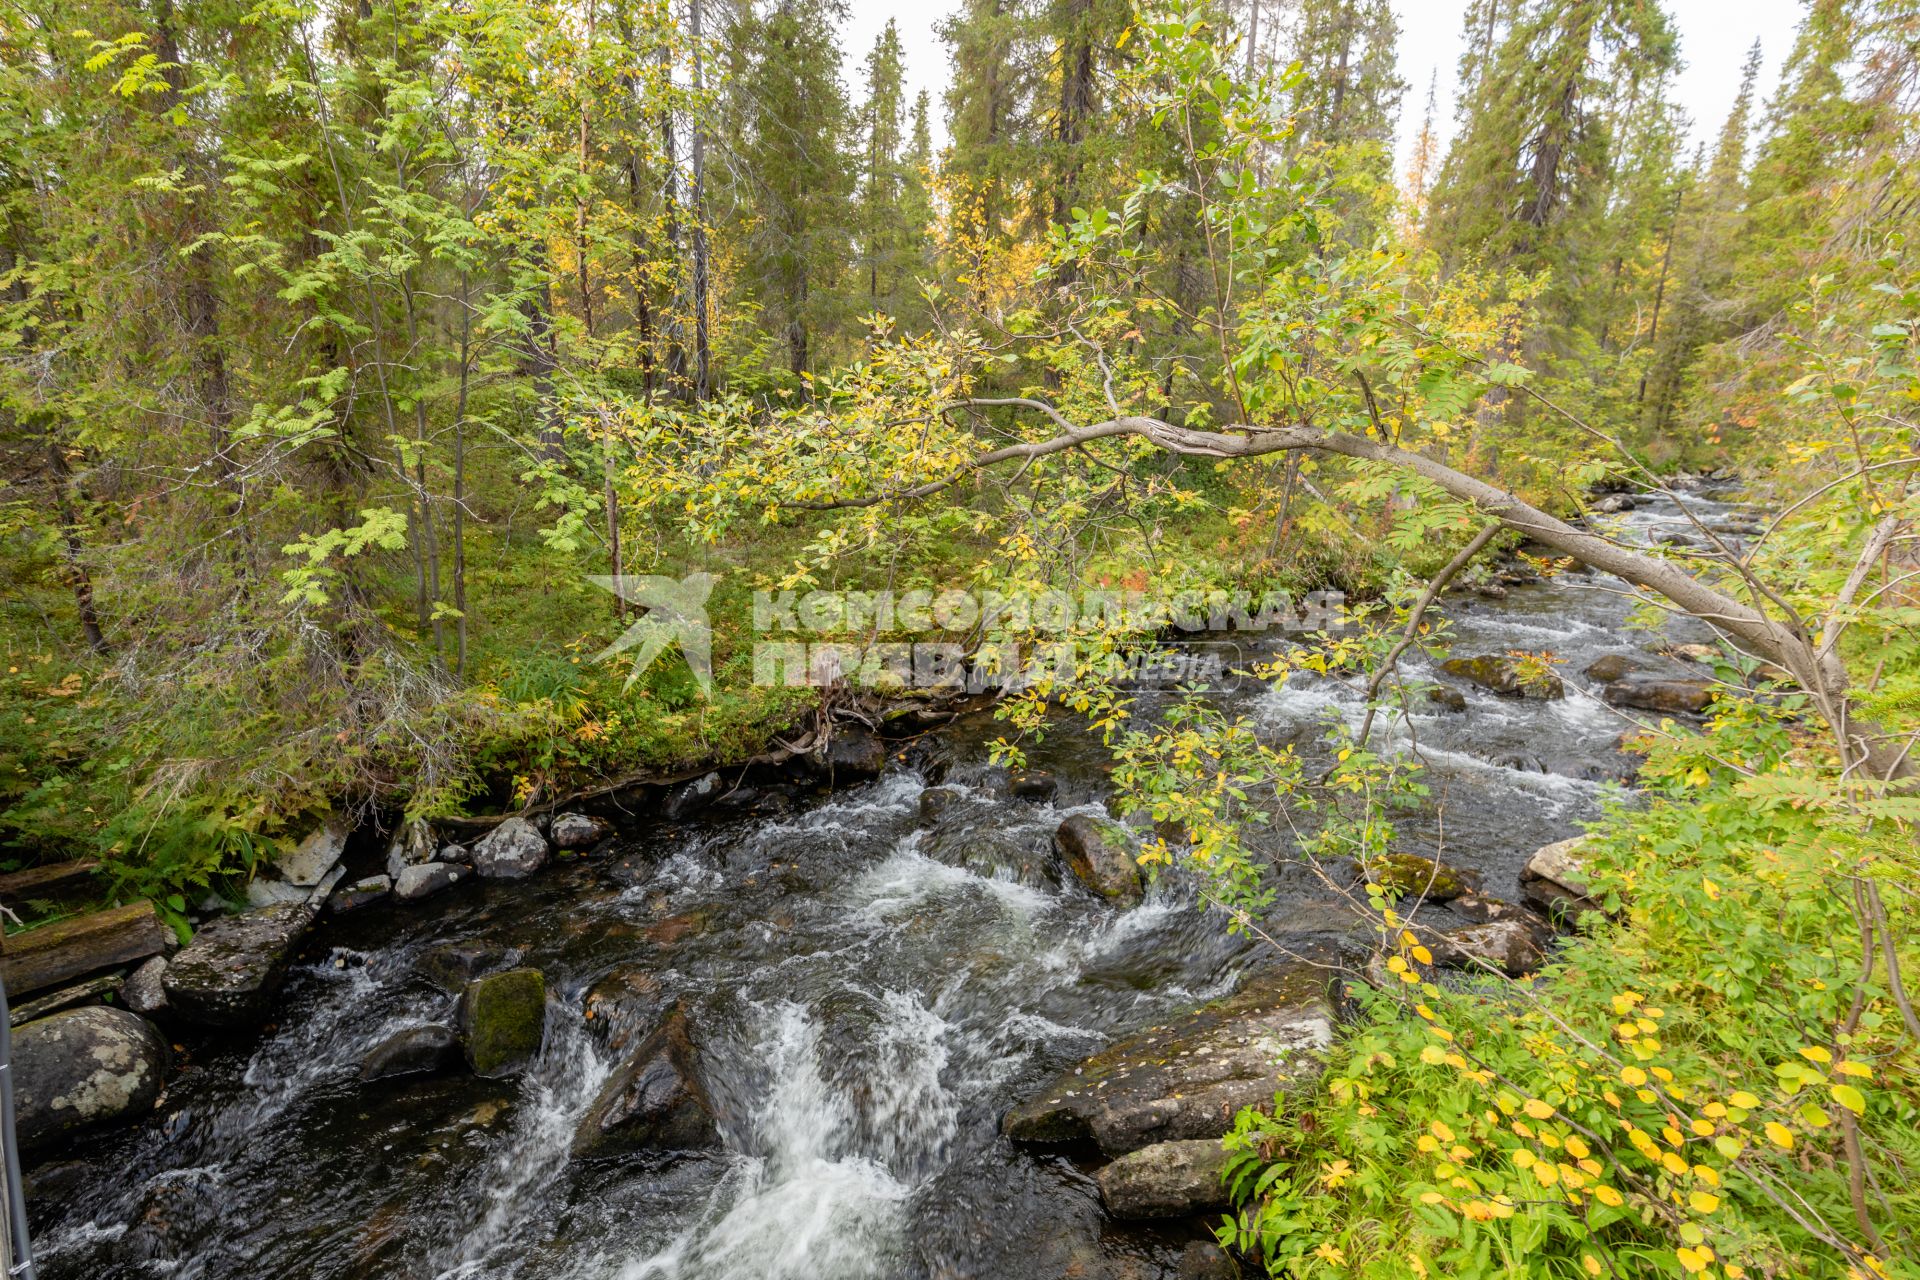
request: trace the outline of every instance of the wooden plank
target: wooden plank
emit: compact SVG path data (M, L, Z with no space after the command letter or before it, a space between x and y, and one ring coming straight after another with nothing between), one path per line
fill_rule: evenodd
M82 859L34 867L0 875L0 902L15 905L38 899L58 899L66 896L94 892L98 887L95 874L101 865L97 860Z
M171 934L144 899L136 903L71 917L9 936L5 955L0 957L0 980L4 980L10 996L28 994L105 969L162 953Z

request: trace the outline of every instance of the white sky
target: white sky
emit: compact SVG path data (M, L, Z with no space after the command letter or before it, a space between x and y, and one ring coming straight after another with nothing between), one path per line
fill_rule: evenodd
M1692 119L1695 139L1713 136L1733 102L1746 50L1756 36L1762 40L1765 60L1760 81L1761 97L1770 96L1804 8L1802 0L1667 0L1679 30L1684 67L1676 86L1676 100ZM865 56L890 16L898 23L907 57L910 92L923 88L931 92L936 145L944 141L944 108L940 100L950 77L947 50L935 27L959 7L956 0L926 0L903 11L894 0L849 0L850 20L843 34L846 82L856 101L863 90ZM1400 71L1410 86L1402 111L1400 150L1403 175L1413 135L1419 129L1429 78L1438 73L1439 123L1443 146L1454 124L1451 106L1466 0L1392 0L1401 22Z

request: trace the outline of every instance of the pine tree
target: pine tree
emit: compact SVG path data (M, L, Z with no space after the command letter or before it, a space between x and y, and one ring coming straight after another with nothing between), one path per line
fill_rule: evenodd
M856 219L852 205L853 177L861 165L848 155L850 112L839 80L836 29L846 12L840 0L778 0L760 13L749 4L734 20L726 33L730 137L723 141L730 155L726 176L733 206L740 212L749 279L767 326L779 337L786 372L796 379L810 372L823 355L816 340L835 332L840 318L836 289L847 266Z
M1407 87L1396 73L1399 26L1388 0L1302 0L1293 28L1292 57L1300 63L1302 75L1291 97L1297 143L1330 146L1365 144L1376 148L1383 161L1392 142L1400 101Z

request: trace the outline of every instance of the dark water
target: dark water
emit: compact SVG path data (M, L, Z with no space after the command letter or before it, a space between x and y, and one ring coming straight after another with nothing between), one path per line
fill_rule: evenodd
M903 769L775 818L742 816L650 827L626 837L617 859L566 863L523 885L464 884L421 909L382 906L325 926L292 978L278 1026L241 1044L196 1046L160 1112L141 1127L102 1136L29 1174L36 1242L46 1278L509 1277L557 1280L1164 1277L1205 1223L1146 1228L1106 1222L1089 1176L1068 1158L1017 1150L996 1134L1001 1112L1116 1035L1230 988L1262 955L1168 881L1134 911L1118 912L1058 875L1048 851L1053 830L1067 813L1100 811L1103 751L1081 732L1055 732L1033 758L1062 781L1050 804L1006 800L984 758L996 725L975 720L939 735L962 799L928 826L918 816L924 777ZM1483 872L1489 893L1512 898L1525 856L1595 814L1605 781L1627 767L1612 745L1629 723L1576 674L1602 653L1639 651L1656 637L1630 628L1617 581L1574 575L1493 600L1450 597L1456 654L1550 649L1565 660L1570 695L1563 702L1509 701L1470 688L1464 716L1429 708L1382 723L1383 743L1427 759L1433 802L1400 820L1400 846ZM613 971L643 973L693 1012L705 1078L724 1115L721 1154L570 1162L572 1129L616 1062L581 1014L585 991ZM359 1058L394 1029L451 1018L453 1000L414 973L422 954L447 942L479 942L546 972L550 991L544 1052L516 1082L407 1078L362 1084ZM1303 677L1276 691L1252 683L1227 699L1280 739L1314 744L1332 717L1359 723L1358 690ZM1274 928L1316 928L1328 913L1303 892L1275 909ZM1622 517L1623 533L1658 535L1671 504ZM1721 519L1728 506L1688 496L1704 520Z

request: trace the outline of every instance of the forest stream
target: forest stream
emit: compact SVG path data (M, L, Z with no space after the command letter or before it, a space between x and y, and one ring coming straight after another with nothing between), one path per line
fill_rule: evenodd
M464 882L423 908L382 904L321 925L302 954L273 1025L261 1036L196 1044L160 1110L139 1126L101 1135L28 1172L36 1242L47 1280L441 1277L626 1280L1173 1277L1205 1221L1145 1225L1111 1222L1079 1155L1021 1148L1000 1135L1001 1115L1115 1036L1229 991L1268 953L1194 905L1193 885L1165 876L1133 910L1116 909L1061 873L1051 838L1065 816L1103 812L1105 752L1096 738L1063 722L1030 756L1058 782L1050 800L1011 799L986 747L1004 728L984 712L953 723L873 782L801 798L783 813L759 805L625 830L610 855L568 860L521 884ZM1516 901L1525 858L1598 814L1609 783L1633 769L1615 745L1630 724L1581 673L1596 657L1624 652L1698 677L1701 668L1650 654L1654 643L1709 638L1676 622L1661 637L1627 624L1632 602L1617 581L1575 571L1492 598L1448 596L1455 655L1552 650L1568 683L1565 700L1509 699L1446 677L1410 655L1406 674L1461 689L1465 714L1422 700L1385 730L1395 750L1418 749L1429 764L1426 807L1400 815L1398 847L1479 872L1487 895ZM697 1032L699 1070L721 1121L721 1148L704 1153L571 1159L572 1134L618 1060L611 1020L582 1013L613 988L657 1011L679 1001ZM473 953L544 971L548 994L544 1049L515 1080L452 1075L361 1081L362 1056L398 1029L449 1020L453 997L420 976L423 961ZM1360 720L1357 688L1304 675L1275 690L1250 680L1220 696L1281 740L1316 751L1330 717ZM1303 876L1268 915L1267 928L1293 939L1356 927ZM1684 529L1671 498L1611 518L1616 526L1648 540ZM1728 494L1682 497L1708 526L1738 514ZM944 806L921 805L934 784L952 789Z

